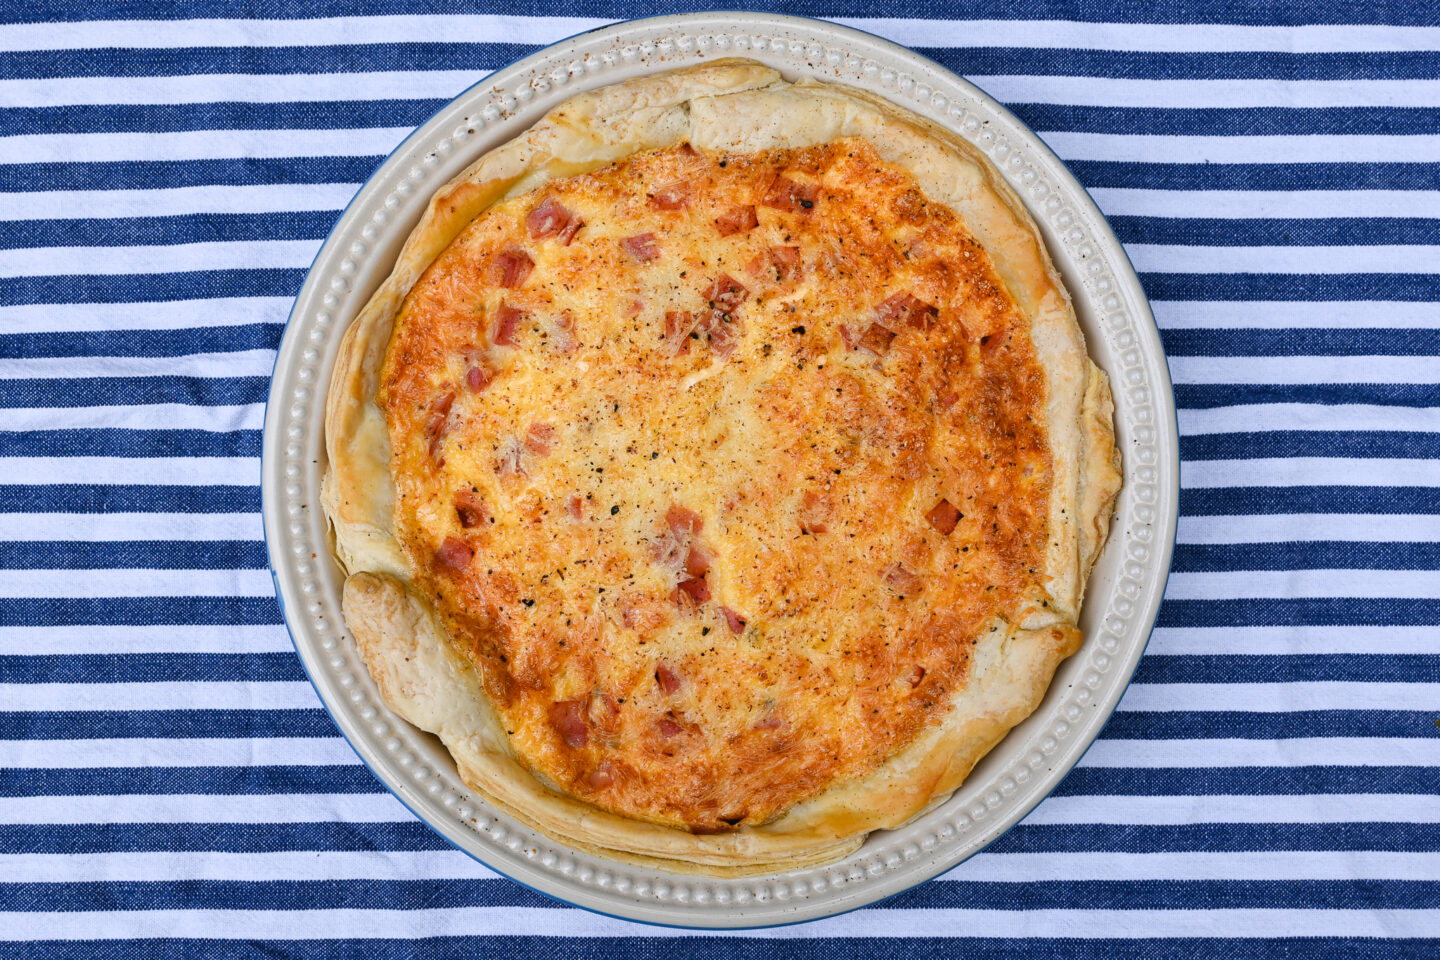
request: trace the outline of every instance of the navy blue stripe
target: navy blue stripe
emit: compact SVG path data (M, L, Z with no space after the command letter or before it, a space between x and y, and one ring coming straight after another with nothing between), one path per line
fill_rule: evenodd
M1079 852L1159 853L1166 852L1364 851L1424 852L1440 849L1440 825L1403 823L1333 823L1311 824L1273 823L1206 823L1175 825L1128 825L1094 824L1030 825L1022 822L1000 837L986 851L1001 854ZM1364 817L1364 810L1355 810L1357 816Z
M1433 244L1440 236L1440 220L1433 218L1372 217L1296 219L1191 218L1136 216L1113 216L1106 218L1119 238L1126 243L1219 246L1291 246L1393 244ZM1296 264L1303 264L1307 255L1302 251L1295 254Z
M57 883L0 883L0 911L215 909L450 909L470 907L554 907L556 900L504 879L355 880L253 882L200 880ZM942 880L923 884L884 902L887 909L980 909L1003 910L1070 909L1150 910L1193 909L1197 903L1212 909L1414 909L1440 898L1440 883L1430 881L1368 880L1231 881L1055 881L1013 882ZM368 825L355 824L357 849L370 838Z
M217 185L345 183L358 185L368 179L385 157L381 156L341 157L242 158L176 161L106 161L63 163L0 164L0 192L69 190L154 189Z
M1161 330L1161 338L1168 356L1358 356L1373 355L1396 356L1440 356L1440 329L1333 328L1307 329L1275 329L1191 328ZM1431 240L1440 239L1440 221L1428 221L1431 225ZM1237 308L1235 320L1243 320L1243 309Z
M33 358L51 356L132 356L163 357L262 349L277 349L285 326L278 323L252 323L247 324L151 330L131 329L25 334L0 334L0 358ZM206 319L207 305L202 301L195 304L193 320L198 324Z
M306 675L296 655L291 652L240 654L178 653L28 655L0 655L0 683L123 683L146 682L222 681L264 682L306 680Z
M213 457L259 457L261 447L261 430L238 430L234 431L102 429L44 430L0 433L0 456L36 456L51 457L84 456L170 457L184 456Z
M0 108L0 135L39 133L181 132L211 130L253 130L409 128L419 126L448 102L442 99L382 100L294 101L277 103L115 104ZM1393 126L1407 128L1425 123L1421 118L1411 116L1412 111L1398 111Z
M196 271L158 274L51 276L29 276L0 278L0 306L24 304L149 302L233 297L294 296L298 291L307 271L299 268L264 268Z
M767 937L684 937L681 955L670 937L635 937L474 936L403 939L287 940L159 939L105 941L106 960L192 960L199 955L212 960L357 960L415 960L421 958L505 957L509 960L555 960L556 956L642 960L742 960L774 960L778 955L776 941ZM1027 960L1062 957L1078 960L1213 960L1217 957L1243 957L1252 960L1414 960L1433 956L1437 940L1347 937L1258 939L1194 938L975 938L957 930L955 936L903 938L906 960ZM892 957L897 949L894 938L785 938L783 952L784 960L835 960L840 957ZM95 942L55 940L18 943L17 960L94 960ZM1016 929L1023 929L1024 918L1017 913Z
M1067 19L1088 22L1124 22L1170 24L1209 22L1263 25L1346 24L1432 25L1440 22L1440 13L1424 5L1372 4L1356 0L1330 0L1325 5L1305 4L1255 5L1233 0L1222 0L1199 10L1191 0L1107 0L1079 5L1066 0L983 0L964 7L965 18L1010 20ZM182 7L140 0L107 0L79 8L59 0L35 0L0 12L0 22L33 23L112 19L231 18L236 8L225 0L194 0ZM455 13L454 0L306 0L300 3L260 0L246 5L245 15L256 18L294 18ZM620 19L706 10L731 10L721 3L668 0L626 0L622 3L602 0L536 0L523 9L527 16ZM819 2L815 0L755 3L755 8L804 16L871 17L879 13L873 5L859 0ZM907 17L943 19L954 17L956 10L948 0L923 0L903 8ZM464 5L465 13L516 13L514 6L485 2Z
M279 608L274 598L262 597L161 597L82 598L15 598L0 600L0 626L170 625L181 624L229 625L258 625L283 623Z
M1309 457L1400 458L1440 458L1440 433L1411 433L1399 431L1296 431L1284 430L1252 433L1220 433L1189 435L1180 437L1182 459L1187 460L1213 460ZM1404 409L1396 411L1395 425L1404 424ZM1435 392L1440 400L1440 387Z
M1175 273L1141 272L1139 277L1148 295L1155 300L1212 301L1290 301L1309 302L1332 301L1440 301L1440 272L1429 274L1356 273L1350 274L1234 273Z
M1219 683L1338 681L1357 682L1440 682L1440 654L1421 655L1407 654L1185 655L1151 655L1143 657L1134 677L1135 683ZM1433 730L1437 755L1440 760L1440 730Z
M265 402L269 387L269 377L243 377L221 378L159 375L151 377L124 377L0 380L0 407L65 407L172 403L196 405L239 405Z
M1042 135L1062 131L1119 135L1262 136L1295 135L1415 135L1435 133L1437 124L1436 111L1428 107L1366 107L1298 108L1278 106L1228 108L1115 107L1045 103L1011 103L1006 105L1024 122Z
M1172 561L1172 570L1177 572L1202 571L1334 569L1419 570L1440 570L1440 542L1295 541L1274 543L1204 544L1176 544Z
M1114 713L1102 734L1103 739L1119 740L1221 739L1231 738L1273 740L1325 737L1397 737L1408 738L1437 736L1436 715L1432 711L1331 710L1282 712L1262 711L1121 711Z
M1176 190L1275 190L1279 191L1383 189L1390 190L1433 190L1440 186L1440 165L1425 163L1154 163L1128 161L1068 160L1066 164L1086 187L1127 187Z
M380 793L384 789L366 767L357 762L353 765L205 767L134 767L63 769L0 769L0 796L20 797L25 796L190 794L244 795L300 793Z
M1177 407L1198 409L1237 405L1274 403L1345 404L1365 404L1402 407L1431 407L1440 405L1440 384L1341 383L1297 384L1202 384L1178 383L1173 387ZM1403 411L1396 411L1397 418L1403 416Z
M0 55L0 78L121 77L176 76L227 73L262 75L347 73L381 71L494 70L539 49L538 45L482 42L396 42L290 47L217 47L153 49L85 49L6 52ZM1307 53L1297 54L1273 51L1218 52L1174 52L1006 47L923 46L914 49L962 75L1005 74L1069 77L1087 76L1144 79L1265 79L1298 80L1429 79L1440 74L1440 52L1426 50Z
M1440 794L1440 768L1415 766L1310 766L1289 768L1252 767L1198 768L1108 768L1080 767L1071 771L1055 790L1054 796L1114 795L1151 796L1279 795L1350 793Z
M0 222L0 248L136 245L163 245L198 242L324 239L341 212L337 210L218 214L214 213L153 217L131 217L88 219L49 219Z
M38 484L34 485L0 485L0 513L114 513L137 512L222 513L260 511L259 486L214 485L210 486L173 485L120 485Z
M253 570L266 568L268 564L263 541L214 541L137 540L133 541L0 541L0 569L73 570L104 569L155 569ZM37 528L43 533L43 521Z
M1412 625L1440 626L1440 603L1432 599L1372 598L1263 598L1228 600L1167 600L1163 602L1157 620L1157 625L1167 627L1263 626Z
M326 850L361 851L453 851L453 847L430 828L397 808L406 821L371 823L317 822L258 824L163 823L12 826L0 826L0 853L98 853L154 851L181 852L215 851L249 853ZM0 880L0 904L12 897Z
M1180 515L1186 516L1263 515L1267 514L1318 513L1440 514L1440 495L1431 487L1307 486L1277 486L1182 489L1180 496Z
M48 739L275 737L332 737L340 734L328 715L322 708L219 710L198 708L178 710L0 712L0 739Z

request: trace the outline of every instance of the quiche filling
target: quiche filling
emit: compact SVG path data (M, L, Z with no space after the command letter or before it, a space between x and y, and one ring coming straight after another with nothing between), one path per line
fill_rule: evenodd
M848 138L801 149L726 154L681 144L560 180L495 205L471 223L423 274L403 303L385 358L378 397L390 438L395 532L413 568L415 591L429 598L502 719L516 758L545 784L622 816L707 834L768 822L835 783L871 773L942 715L967 678L973 644L999 618L1014 622L1044 563L1052 473L1045 420L1046 382L1026 325L983 250L952 211L926 199L908 172L880 160L867 139Z

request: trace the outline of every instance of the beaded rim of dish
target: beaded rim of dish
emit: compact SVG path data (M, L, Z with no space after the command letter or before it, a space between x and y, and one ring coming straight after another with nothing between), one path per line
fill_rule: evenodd
M317 310L293 316L287 337L300 336L304 343L287 383L288 404L281 412L284 443L281 471L285 524L272 557L291 556L299 595L287 595L276 580L286 619L311 672L324 671L342 693L330 711L347 713L352 728L368 736L371 766L384 769L474 834L478 857L519 858L567 886L580 885L597 894L662 904L729 907L803 900L872 883L913 861L932 858L999 819L1018 818L1027 783L1053 764L1081 728L1093 739L1104 718L1080 728L1077 723L1102 694L1102 685L1129 682L1114 672L1124 644L1150 625L1134 623L1138 600L1165 570L1157 570L1161 452L1158 446L1156 395L1140 345L1133 311L1122 294L1110 257L1092 235L1088 214L1075 207L1029 146L1006 133L1009 121L989 103L941 76L936 83L817 38L800 39L788 21L780 33L672 31L640 42L610 44L529 70L519 82L482 92L477 86L456 99L480 101L448 135L442 134L390 187L346 211L365 220L347 249L321 252L306 283L323 289ZM747 56L788 71L859 86L942 122L985 152L1030 209L1083 268L1083 279L1119 366L1110 370L1118 415L1129 429L1125 453L1125 488L1107 549L1124 551L1100 626L1075 658L1087 661L1032 749L993 777L984 793L958 805L953 798L915 821L925 827L918 838L877 833L854 855L832 864L769 876L723 879L695 878L646 869L573 851L491 807L463 784L452 765L433 766L423 758L419 732L385 707L339 618L339 582L316 557L327 549L317 485L305 483L323 442L323 430L311 421L330 375L321 358L364 302L352 291L354 280L402 208L434 192L443 160L462 155L471 160L490 145L466 147L485 128L523 116L538 117L576 80L598 87L611 73L726 56ZM398 150L382 167L371 185L405 162Z

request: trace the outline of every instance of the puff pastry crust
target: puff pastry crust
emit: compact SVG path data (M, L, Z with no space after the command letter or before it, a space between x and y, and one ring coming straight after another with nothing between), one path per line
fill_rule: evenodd
M953 135L866 93L831 85L786 82L763 64L725 60L606 87L567 100L519 138L488 153L435 195L387 279L347 331L328 396L324 503L347 574L343 614L388 705L444 741L467 784L519 818L578 848L678 871L720 875L798 867L846 856L873 830L898 826L949 796L984 754L1039 704L1060 661L1079 647L1078 613L1088 572L1103 546L1120 477L1108 380L1089 359L1067 295L1024 208L977 150ZM663 262L657 248L715 221L719 238ZM720 196L670 196L681 177L726 185ZM646 404L709 414L669 427ZM739 470L712 469L701 446L741 459ZM614 363L647 371L628 392ZM988 386L946 387L946 379L985 375ZM905 288L866 298L866 280ZM756 422L765 402L785 426ZM854 240L862 222L879 225L870 241ZM548 200L560 214L526 222Z

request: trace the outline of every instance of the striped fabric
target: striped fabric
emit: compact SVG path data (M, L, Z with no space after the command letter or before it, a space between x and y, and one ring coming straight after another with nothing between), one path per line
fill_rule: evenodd
M810 925L724 937L637 926L572 909L506 881L447 846L382 790L331 725L294 656L272 593L258 515L262 402L289 305L320 242L355 189L415 124L488 71L543 44L612 19L673 11L670 0L535 0L523 10L485 0L296 0L290 3L14 0L0 6L0 698L0 957L69 957L882 957L1440 956L1440 894L1440 108L1440 8L1431 2L1102 0L838 0L786 3L784 11L837 18L918 48L1003 99L1066 159L1112 221L1153 299L1176 387L1184 459L1179 546L1151 649L1107 731L1051 799L988 850L946 876L874 908Z

